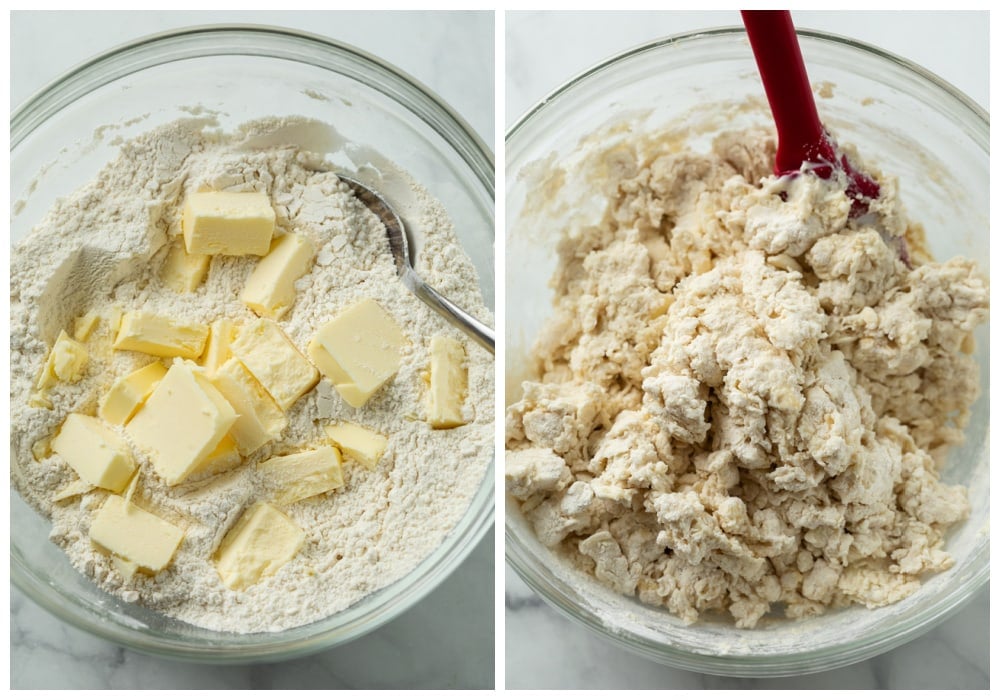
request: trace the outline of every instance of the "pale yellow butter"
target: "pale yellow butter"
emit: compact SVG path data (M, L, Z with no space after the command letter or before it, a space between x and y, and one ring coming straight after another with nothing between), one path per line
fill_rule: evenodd
M273 500L278 505L286 505L342 487L344 484L340 454L331 445L284 456L274 457L259 464L257 469L268 478L277 490Z
M127 502L119 496L110 494L98 511L90 527L91 540L120 558L150 572L158 572L167 566L183 539L184 530L153 514Z
M320 328L308 348L310 356L316 366L327 376L344 399L353 407L360 407L380 388L394 376L399 369L402 349L406 342L406 338L394 319L373 300L363 299L340 313L333 319Z
M189 194L185 201L182 224L184 240L188 254L264 255L268 252L274 230L275 216L267 195L259 193L201 192Z
M100 401L98 410L98 414L101 419L112 424L123 425L129 421L152 392L158 382L165 376L167 369L159 362L154 362L144 367L118 379Z
M279 319L294 303L296 280L308 271L314 252L312 244L302 235L288 234L274 241L268 254L260 260L246 281L241 299L250 309L259 315L273 319Z
M56 503L78 496L88 493L97 487L82 479L76 479L63 488L52 497L52 501Z
M53 409L53 405L50 399L48 398L46 390L40 390L31 394L29 398L29 406L37 408Z
M111 556L111 561L113 566L126 581L130 580L134 576L138 570L139 566L133 562L127 560L117 555L113 554Z
M69 464L81 479L96 486L118 493L126 486L136 467L130 450L126 442L96 418L78 413L71 413L67 417L60 430L51 443L52 450Z
M324 427L325 431L332 442L336 445L348 456L370 469L375 467L387 447L388 441L386 437L374 431L352 423L347 422Z
M435 336L431 338L430 351L429 384L427 399L427 412L429 424L436 429L454 428L465 424L462 409L467 390L467 378L466 355L463 345L455 339L445 336Z
M227 319L217 319L211 323L209 336L206 344L204 353L201 359L201 363L210 377L231 357L230 344L236 336L236 324Z
M33 443L31 448L32 454L36 461L41 461L51 455L51 442L52 436L43 437Z
M287 410L296 400L315 385L319 378L318 372L287 337L276 323L267 319L259 319L242 327L230 347L233 355L241 361L274 399L283 410Z
M113 346L117 350L130 350L165 357L180 357L190 359L198 358L202 353L208 337L209 327L204 324L177 321L150 313L141 311L124 313Z
M182 240L177 239L171 245L160 271L161 278L165 285L179 293L190 293L196 290L204 280L212 257L204 254L192 254L188 253Z
M229 470L240 464L242 459L237 447L236 443L230 435L226 435L213 450L191 473L188 477L204 477L221 473Z
M217 370L211 380L214 385L232 406L238 415L237 420L230 429L229 434L234 440L240 453L244 455L249 454L270 441L278 438L287 425L287 419L284 413L264 388L246 368L239 359L231 358Z
M273 574L294 557L306 540L304 531L281 511L266 502L258 502L249 507L230 531L226 534L215 555L215 564L221 579L226 586L235 590L242 590Z
M122 319L125 312L118 306L114 306L108 310L106 316L108 322L108 326L111 334L114 335L120 330Z
M74 339L80 342L85 342L89 337L97 325L100 319L100 315L94 312L89 312L81 316L74 320Z
M85 346L72 338L62 329L43 366L36 384L36 389L43 390L50 388L59 381L74 383L82 378L89 355Z
M153 469L171 486L183 481L208 457L234 424L237 416L233 408L196 366L176 360L144 404L126 426L126 431L139 447L150 454Z

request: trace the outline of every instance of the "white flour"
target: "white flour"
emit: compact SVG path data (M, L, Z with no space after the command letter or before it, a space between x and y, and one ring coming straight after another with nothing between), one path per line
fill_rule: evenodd
M211 119L188 119L165 126L123 145L119 158L104 168L95 181L58 203L30 236L11 250L11 411L12 483L31 506L53 520L51 539L65 549L74 566L109 592L202 627L239 632L286 629L328 616L404 576L432 551L461 517L481 482L493 451L493 359L413 296L398 282L381 223L333 177L322 157L289 143L320 143L319 151L337 142L333 130L306 120L262 120L232 135L219 135ZM278 232L294 231L310 237L317 252L311 271L298 281L295 305L278 323L302 351L318 327L362 296L374 299L394 317L410 339L398 375L360 410L347 406L325 380L288 410L289 426L279 439L250 456L247 463L219 476L168 488L137 452L140 474L136 501L186 527L186 536L171 565L153 578L140 573L127 582L90 543L88 525L106 493L100 490L55 504L51 496L77 477L57 455L34 459L31 446L53 434L70 411L94 413L98 399L116 378L149 362L148 356L112 350L107 316L115 308L144 310L187 321L253 320L238 296L257 258L215 257L204 284L194 294L178 294L163 285L158 274L170 240L179 230L179 212L185 193L201 188L269 192L276 212ZM253 464L271 456L325 444L323 425L346 419L387 434L390 443L378 469L371 471L345 460L345 488L283 508L307 533L306 545L288 565L245 591L231 591L222 584L210 559L220 540L246 506L267 496ZM489 320L474 267L461 248L442 206L411 182L416 207L410 221L425 232L417 270L431 284L478 317ZM466 345L469 361L468 426L432 431L424 420L423 373L428 365L428 343L433 334L453 335ZM56 385L51 394L52 410L28 406L36 373L61 328L73 333L73 320L89 310L106 314L86 344L91 357L80 383Z

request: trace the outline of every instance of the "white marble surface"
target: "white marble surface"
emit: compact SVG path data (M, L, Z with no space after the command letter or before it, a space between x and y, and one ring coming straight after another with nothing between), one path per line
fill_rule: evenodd
M985 589L955 616L917 640L871 660L826 673L772 680L723 678L682 671L650 662L606 641L575 622L566 619L537 597L508 566L506 572L506 688L987 688L989 684L989 597ZM569 79L602 59L651 39L696 29L740 24L738 11L719 12L609 13L579 13L509 12L506 16L506 100L505 123L508 128L527 109ZM876 13L794 12L798 26L825 30L876 44L916 62L947 79L988 109L988 16L984 13Z
M45 612L15 589L11 593L11 688L165 688L471 688L494 687L494 548L492 530L460 567L440 587L402 616L359 640L310 657L282 663L247 666L215 667L161 660L126 650L74 629ZM226 22L281 25L327 36L358 46L402 68L439 94L470 122L487 144L494 143L494 18L492 13L262 13L249 12L17 13L11 15L11 103L13 108L44 85L86 58L140 36L182 26Z

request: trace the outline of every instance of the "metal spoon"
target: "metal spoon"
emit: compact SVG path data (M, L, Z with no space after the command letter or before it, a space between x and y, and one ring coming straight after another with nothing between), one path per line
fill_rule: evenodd
M374 190L350 177L337 173L337 177L350 187L358 199L382 221L385 226L390 249L396 266L398 276L406 287L421 300L440 314L453 325L463 331L488 351L495 354L495 334L493 330L432 288L423 281L412 267L408 247L408 235L402 221L389 204Z

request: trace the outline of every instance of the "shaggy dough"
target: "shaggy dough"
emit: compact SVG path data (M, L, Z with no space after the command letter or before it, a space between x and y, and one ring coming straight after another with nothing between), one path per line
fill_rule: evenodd
M971 355L973 329L987 318L988 284L968 259L936 263L920 253L920 228L909 225L898 201L895 181L876 172L883 194L865 219L851 220L843 183L804 175L790 181L769 175L775 146L762 131L721 135L709 155L673 150L646 159L626 147L603 155L610 203L601 224L561 239L553 318L535 347L539 381L524 383L522 399L508 408L506 481L540 539L616 590L666 608L690 623L706 612L729 612L740 627L752 627L777 603L790 618L816 614L833 605L887 605L915 592L921 575L948 569L954 562L942 548L945 529L969 515L965 488L940 483L937 468L948 445L958 442L977 390L978 368ZM884 241L909 240L913 269Z

